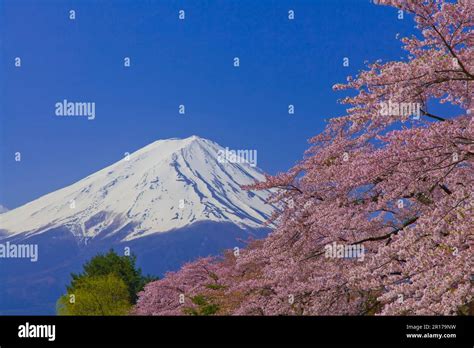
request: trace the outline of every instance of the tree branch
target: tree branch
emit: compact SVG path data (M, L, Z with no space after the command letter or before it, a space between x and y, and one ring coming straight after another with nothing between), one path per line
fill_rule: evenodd
M417 221L419 217L414 217L404 222L403 225L397 228L391 232L381 236L367 238L350 244L353 245L360 244L364 242L371 241L375 241L382 240L388 238L402 230L406 227L412 224Z
M447 120L443 118L432 114L422 109L419 110L424 114L422 115L424 115L437 120L440 121L445 121Z

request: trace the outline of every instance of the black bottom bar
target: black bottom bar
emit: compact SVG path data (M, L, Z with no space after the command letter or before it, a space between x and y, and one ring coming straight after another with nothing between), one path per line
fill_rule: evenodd
M473 317L63 317L41 316L0 316L0 347L5 348L15 345L19 345L92 344L129 344L134 346L149 344L207 344L287 344L291 345L309 343L314 344L352 346L363 345L399 345L432 346L443 345L472 347L474 332ZM52 327L42 325L54 325L54 338ZM40 335L44 337L30 337Z

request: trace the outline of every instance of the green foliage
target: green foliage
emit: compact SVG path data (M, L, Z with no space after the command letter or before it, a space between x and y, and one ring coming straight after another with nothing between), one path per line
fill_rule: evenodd
M109 274L97 277L84 277L76 279L74 289L68 290L68 293L62 296L57 303L57 313L60 315L124 315L128 313L132 306L129 297L127 286L124 281L114 274Z
M67 292L74 292L80 282L85 278L104 276L110 274L114 274L126 284L129 296L129 300L132 304L136 303L137 297L137 293L142 290L145 284L158 278L147 276L143 276L140 268L136 268L136 255L126 256L120 256L111 249L107 254L99 254L83 265L83 272L79 274L71 274L72 278L71 284L67 288Z
M193 315L206 316L216 314L219 309L219 306L209 301L209 299L202 295L197 295L191 298L192 303L196 305L196 307L188 307L184 309L184 313L188 315Z
M136 303L137 294L148 282L158 279L150 276L143 276L140 268L135 268L136 258L134 255L128 256L120 256L111 249L107 254L99 254L84 264L82 273L78 274L71 274L72 279L70 284L67 287L67 293L60 298L57 302L57 313L60 315L123 315L128 313L132 305Z
M464 316L473 316L474 314L474 300L466 304L458 307L457 315Z
M371 316L376 314L382 309L382 305L378 300L379 295L380 297L380 292L378 291L376 292L363 292L359 295L362 296L366 299L364 304L363 307L363 312L360 314Z
M226 286L219 284L207 284L206 287L213 290L218 290L226 288Z

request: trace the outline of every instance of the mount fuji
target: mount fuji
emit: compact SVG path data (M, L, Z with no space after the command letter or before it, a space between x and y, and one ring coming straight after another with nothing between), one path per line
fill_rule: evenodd
M15 209L0 214L0 243L38 244L38 261L34 263L24 259L1 259L0 276L0 314L54 314L54 302L64 291L70 273L79 271L83 262L98 253L113 248L119 253L128 247L137 257L137 262L144 272L159 275L178 268L184 263L200 256L217 254L224 249L243 245L245 239L264 237L270 229L264 223L276 208L267 202L271 191L244 191L241 186L264 180L263 172L239 157L232 161L223 161L218 157L226 150L214 142L195 136L182 139L158 140L125 157L121 160L69 186L46 195Z

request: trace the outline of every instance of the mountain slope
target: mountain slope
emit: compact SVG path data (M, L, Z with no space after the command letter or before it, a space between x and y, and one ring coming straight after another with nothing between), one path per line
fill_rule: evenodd
M41 197L25 205L0 215L0 244L28 244L38 246L38 262L31 262L26 258L0 258L0 314L55 314L55 301L65 292L65 286L70 280L70 274L80 272L83 264L97 254L113 249L122 254L127 249L137 256L137 264L146 273L162 276L166 272L179 269L184 263L209 255L217 255L225 249L244 246L247 239L264 237L270 229L262 224L275 208L264 201L271 192L265 191L248 192L239 187L265 178L260 171L246 163L220 163L218 153L224 149L212 141L193 136L185 139L159 140L133 153L129 157L107 167L69 186Z
M219 152L224 150L221 146L209 140L194 136L184 139L159 140L133 153L129 156L67 187L46 195L25 205L2 214L0 218L0 229L8 236L24 233L30 236L59 227L64 227L74 234L78 239L95 237L105 232L110 237L127 226L133 226L122 239L131 240L152 234L174 230L202 221L223 222L232 223L242 228L259 228L272 212L273 207L265 202L270 192L251 192L240 189L240 185L245 185L264 178L260 170L245 163L221 163L218 159Z

